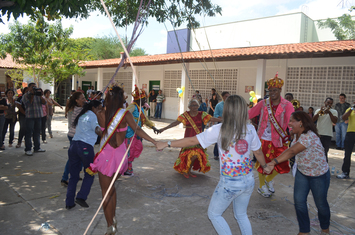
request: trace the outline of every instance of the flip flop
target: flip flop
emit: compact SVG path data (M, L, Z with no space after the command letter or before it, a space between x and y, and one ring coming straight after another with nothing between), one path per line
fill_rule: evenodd
M184 177L188 179L189 177L189 175L187 174L183 174Z
M191 174L188 175L194 178L198 177L197 176L193 174L189 173Z

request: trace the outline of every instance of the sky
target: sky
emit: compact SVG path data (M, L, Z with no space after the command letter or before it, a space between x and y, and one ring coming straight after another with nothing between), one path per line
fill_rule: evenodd
M349 12L350 6L355 5L355 0L264 0L211 0L213 4L221 6L222 10L222 14L215 17L198 17L201 26L207 26L245 20L272 16L298 12L302 12L308 15L311 19L316 20L337 17ZM108 17L94 11L88 19L79 20L75 19L62 19L63 27L67 28L73 25L74 31L71 38L92 37L101 37L107 35L116 35ZM166 53L167 37L167 32L174 29L170 23L158 23L152 18L148 18L149 23L137 41L135 47L143 48L148 55L161 54ZM130 38L132 26L125 28L116 28L121 37L127 36ZM0 25L0 33L9 33L8 26L13 20ZM20 23L27 23L28 17L19 18ZM355 11L349 14L355 15ZM187 28L184 26L181 28Z

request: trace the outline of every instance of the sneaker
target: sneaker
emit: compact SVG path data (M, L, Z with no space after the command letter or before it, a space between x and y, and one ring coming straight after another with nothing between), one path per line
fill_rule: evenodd
M258 193L264 197L268 198L271 197L271 194L268 189L266 185L264 185L260 188L257 189Z
M344 172L341 173L343 174L337 175L338 180L339 179L348 179L349 178L349 174Z
M66 209L69 210L75 207L77 205L75 204L71 206L66 206Z
M28 156L32 156L33 154L33 153L30 149L29 151L25 151L25 154Z
M269 192L274 193L275 193L275 190L273 184L275 183L273 181L267 182L265 179L265 183L267 187Z
M61 185L65 187L69 186L68 185L68 181L62 180L61 181Z
M36 152L46 152L46 150L40 148L40 149L33 151Z
M219 160L219 156L214 156L214 160Z
M89 207L89 206L84 199L78 198L76 198L75 202L81 206L82 207L87 207L85 208Z
M130 177L134 176L133 172L126 171L126 173L125 171L123 176L126 177Z

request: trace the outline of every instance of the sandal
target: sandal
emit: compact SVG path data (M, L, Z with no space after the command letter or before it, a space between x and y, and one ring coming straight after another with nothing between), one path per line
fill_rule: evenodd
M19 144L18 145L17 143L16 148L20 148L21 147L21 143Z
M189 175L185 173L184 172L183 176L188 179L189 177Z
M189 177L190 176L194 178L198 177L197 176L191 173L189 173Z

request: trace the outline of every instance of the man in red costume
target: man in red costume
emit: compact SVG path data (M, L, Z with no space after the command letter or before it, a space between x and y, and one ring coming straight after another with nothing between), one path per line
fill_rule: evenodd
M294 110L293 105L285 99L281 97L281 89L284 83L282 79L279 78L277 73L273 79L269 79L267 83L270 97L256 104L256 106L249 110L249 118L251 119L259 115L260 117L258 128L258 135L262 143L262 151L263 151L266 163L277 157L288 148L288 143L289 137L286 131L289 121L291 115ZM290 169L288 161L276 165L278 166L268 175L264 174L262 168L258 162L257 162L255 166L259 173L259 180L260 185L258 189L258 193L265 197L270 197L275 191L273 185L273 178L278 174L288 173Z

